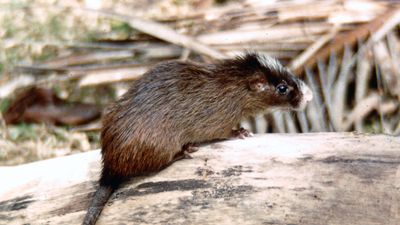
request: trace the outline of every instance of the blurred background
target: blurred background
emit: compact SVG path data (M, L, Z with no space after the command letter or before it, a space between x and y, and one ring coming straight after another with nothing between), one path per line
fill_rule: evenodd
M268 54L277 58L312 87L314 94L313 102L302 112L276 112L242 121L242 126L257 133L339 132L348 131L400 135L400 32L400 6L395 1L351 0L281 0L158 0L88 0L76 1L38 0L0 1L0 165L14 165L99 148L100 115L105 107L124 93L129 87L129 83L142 75L149 67L163 60L184 59L206 62L236 55L247 50L254 50Z

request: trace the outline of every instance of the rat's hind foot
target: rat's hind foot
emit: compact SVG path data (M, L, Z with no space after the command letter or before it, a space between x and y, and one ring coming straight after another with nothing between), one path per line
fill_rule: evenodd
M247 130L242 127L241 127L237 130L232 130L232 138L246 139L244 138L249 137L255 136L254 135L254 134Z

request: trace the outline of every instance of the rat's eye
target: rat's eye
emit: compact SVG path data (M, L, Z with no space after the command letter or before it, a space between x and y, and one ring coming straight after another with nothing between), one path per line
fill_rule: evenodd
M287 85L283 84L279 84L276 88L276 89L280 95L285 95L287 94L289 89Z

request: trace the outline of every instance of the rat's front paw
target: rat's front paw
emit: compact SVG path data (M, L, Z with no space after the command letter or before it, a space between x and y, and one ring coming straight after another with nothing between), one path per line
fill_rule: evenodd
M183 151L187 153L193 153L199 150L199 147L197 145L191 143L184 145L182 148Z
M254 134L247 130L242 127L237 130L232 130L232 138L236 138L243 139L247 137L251 137L255 135Z

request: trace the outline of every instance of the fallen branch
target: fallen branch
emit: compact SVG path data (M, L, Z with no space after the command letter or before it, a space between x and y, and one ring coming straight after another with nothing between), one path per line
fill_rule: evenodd
M89 9L81 9L81 10L93 12L103 16L126 22L133 28L138 30L149 35L156 37L167 42L175 44L190 49L194 51L208 56L214 58L221 59L226 57L225 55L214 49L186 35L180 34L168 27L156 22L146 20L131 16L121 15L116 13L110 12L100 11Z
M300 135L278 134L260 135L250 138L216 143L202 147L199 151L193 154L193 159L180 161L160 172L149 176L133 178L115 193L103 211L97 224L125 224L129 223L142 224L242 224L247 225L264 224L341 224L370 225L383 221L387 224L397 224L400 219L399 209L400 205L400 172L400 138L382 135L366 135L350 133L314 133ZM13 167L0 167L0 176L4 182L0 187L0 223L5 224L80 224L86 211L88 203L96 187L100 166L99 150L80 154Z
M79 84L79 86L83 87L86 86L90 86L102 84L112 83L137 79L148 70L148 67L138 66L139 67L129 68L115 69L101 72L97 71L87 73L84 77L80 79Z

